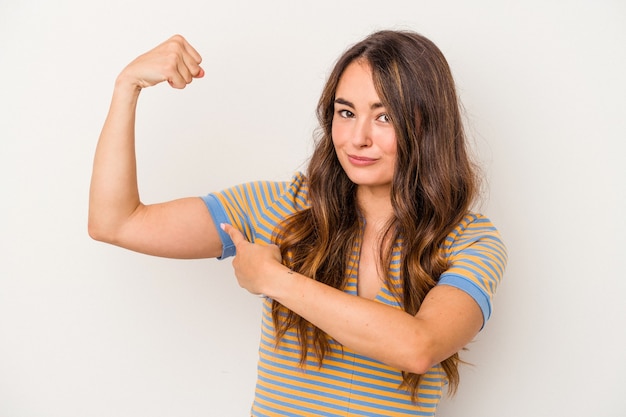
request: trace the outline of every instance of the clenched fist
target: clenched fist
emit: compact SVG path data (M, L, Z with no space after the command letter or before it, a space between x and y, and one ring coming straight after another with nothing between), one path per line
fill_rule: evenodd
M117 82L127 85L131 85L140 89L153 86L166 80L172 87L182 89L195 78L200 78L204 76L204 71L200 66L202 59L199 53L180 35L175 35L151 50L133 60L119 75Z

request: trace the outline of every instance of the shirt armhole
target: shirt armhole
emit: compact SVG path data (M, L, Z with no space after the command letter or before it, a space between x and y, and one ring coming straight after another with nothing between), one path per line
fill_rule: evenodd
M217 259L221 260L236 255L236 248L230 237L220 226L221 223L232 224L222 205L215 195L210 194L201 197L208 209L218 231L219 236L222 243L222 254Z

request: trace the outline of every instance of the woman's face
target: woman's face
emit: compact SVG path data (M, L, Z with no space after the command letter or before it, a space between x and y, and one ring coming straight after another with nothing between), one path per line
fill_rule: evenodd
M356 60L346 68L341 76L335 93L334 112L332 123L332 139L339 162L352 182L358 185L361 191L365 189L377 193L388 193L393 177L396 158L396 137L394 128L374 86L371 68L368 62Z

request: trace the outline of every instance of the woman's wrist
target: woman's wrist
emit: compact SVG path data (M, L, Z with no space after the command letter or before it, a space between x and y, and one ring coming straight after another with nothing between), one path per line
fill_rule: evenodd
M136 95L138 96L142 88L136 80L133 80L131 76L130 78L124 71L119 74L115 81L114 89L116 93L120 93L126 95Z
M287 298L295 296L299 292L298 288L302 286L303 280L308 278L298 273L293 271L284 265L280 264L276 269L271 272L271 277L268 281L269 285L263 293L269 297L279 302L286 301Z
M118 77L115 82L113 93L112 101L112 105L116 107L120 107L122 109L128 106L132 108L136 107L141 90L141 88L135 84L134 84L123 78Z

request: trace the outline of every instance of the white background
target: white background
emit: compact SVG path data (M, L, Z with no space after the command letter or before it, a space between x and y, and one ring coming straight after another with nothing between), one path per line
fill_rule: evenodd
M510 251L509 268L495 300L493 317L464 357L474 365L463 368L459 395L442 401L439 417L626 416L624 339L626 324L624 257L626 194L623 142L626 138L626 5L620 1L408 1L195 1L1 1L0 6L0 417L157 416L246 416L253 394L261 302L238 287L227 260L180 261L152 258L89 240L86 227L87 203L92 156L117 74L129 61L175 33L182 33L202 53L207 76L179 92L164 85L142 92L137 126L140 184L145 203L206 193L252 179L284 179L305 166L310 151L316 101L334 60L349 45L380 28L412 29L423 33L440 46L452 67L489 188L481 208L499 227Z

